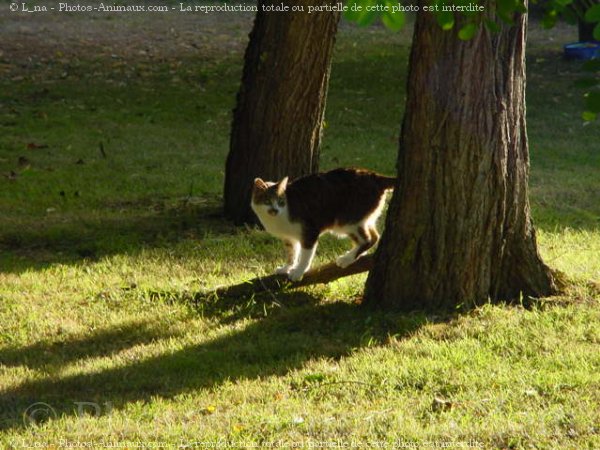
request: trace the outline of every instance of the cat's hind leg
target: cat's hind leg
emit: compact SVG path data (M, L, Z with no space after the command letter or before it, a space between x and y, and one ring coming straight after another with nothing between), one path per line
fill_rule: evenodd
M348 236L354 241L355 246L350 250L336 259L336 263L339 267L344 268L348 267L353 263L363 254L376 244L379 238L379 235L376 229L372 226L358 225L355 230L349 231Z
M284 244L287 254L287 264L284 265L277 268L275 272L278 274L287 274L297 265L298 259L300 252L300 243L297 241L285 240Z

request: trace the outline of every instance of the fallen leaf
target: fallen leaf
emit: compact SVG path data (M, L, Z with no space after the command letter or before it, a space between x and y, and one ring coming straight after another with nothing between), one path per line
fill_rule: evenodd
M27 146L28 149L43 149L48 148L48 145L46 144L38 144L31 142L33 143L28 143Z
M214 405L209 405L201 409L201 413L205 415L209 415L214 413L216 410L216 406Z

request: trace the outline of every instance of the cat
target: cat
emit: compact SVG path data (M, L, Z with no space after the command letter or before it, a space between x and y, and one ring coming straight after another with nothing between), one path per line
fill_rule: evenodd
M353 248L336 259L336 265L346 268L377 243L379 235L376 229L376 222L384 207L386 191L393 189L396 179L364 169L340 168L328 172L308 175L290 182L287 176L278 182L268 182L256 177L253 187L251 207L266 230L272 235L283 240L288 254L287 264L277 268L276 273L287 274L290 280L299 281L309 269L314 257L319 236L326 231L351 238L355 244Z

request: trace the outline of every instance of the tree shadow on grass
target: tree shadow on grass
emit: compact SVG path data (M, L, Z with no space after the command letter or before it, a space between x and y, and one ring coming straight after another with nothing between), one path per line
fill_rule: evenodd
M149 344L157 340L172 337L181 334L180 330L175 331L160 322L138 322L128 323L118 327L101 330L92 335L76 336L50 342L39 342L23 347L9 347L0 349L0 362L3 366L10 367L24 366L35 369L41 368L54 369L81 359L109 356L122 350L141 344Z
M222 335L210 341L185 347L172 353L166 353L122 366L94 373L53 377L25 382L18 386L0 392L0 403L3 407L0 429L12 429L28 426L22 416L30 405L39 402L50 404L58 416L76 416L76 402L110 403L114 409L121 409L131 402L150 401L154 397L171 398L179 394L217 387L224 382L273 376L283 376L294 370L302 368L309 360L322 357L338 359L348 355L362 346L385 341L389 335L408 336L426 321L425 316L375 313L368 313L357 305L344 303L315 304L316 300L305 293L306 297L300 300L301 306L283 308L235 333ZM76 352L81 342L64 342L65 353L71 345ZM18 360L18 350L14 350L11 357ZM288 293L279 298L285 303ZM23 358L32 350L25 348Z
M241 231L222 218L221 207L214 201L202 206L181 204L158 211L135 209L126 214L108 213L98 216L76 219L72 218L63 222L26 224L7 230L0 231L0 273L20 273L30 269L41 270L56 264L77 264L95 261L103 257L115 254L134 254L144 248L156 248L170 246L185 239L200 239L205 235L221 235L234 237Z

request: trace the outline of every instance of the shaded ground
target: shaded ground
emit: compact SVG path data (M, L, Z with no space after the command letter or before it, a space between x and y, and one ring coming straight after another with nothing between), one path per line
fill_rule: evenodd
M12 66L33 67L37 64L51 62L56 56L75 57L85 54L118 58L132 58L151 61L158 61L193 56L213 57L243 51L254 17L252 12L202 13L183 13L174 11L167 13L101 13L97 12L75 13L44 12L38 13L10 12L7 5L1 4L0 9L0 59L4 72ZM533 24L529 30L529 46L554 48L559 51L563 44L576 40L576 28L559 23L552 31L542 30L539 25ZM349 26L342 22L343 27Z
M158 61L192 56L213 57L243 50L253 19L252 13L215 13L211 14L170 12L166 13L68 13L50 12L38 13L10 12L5 4L0 9L0 55L5 71L13 66L35 68L40 64L52 62L57 56L66 58L83 56L91 56Z

